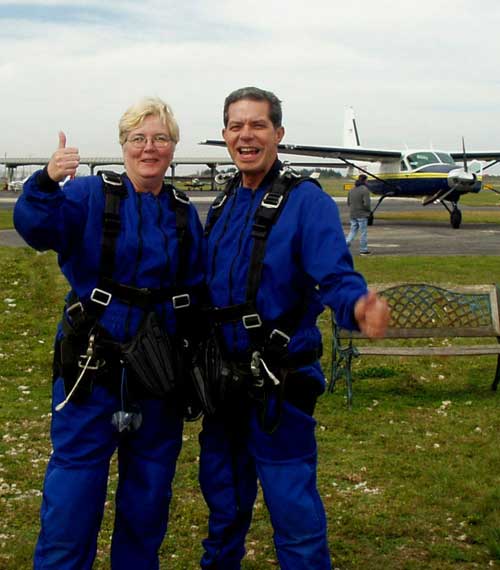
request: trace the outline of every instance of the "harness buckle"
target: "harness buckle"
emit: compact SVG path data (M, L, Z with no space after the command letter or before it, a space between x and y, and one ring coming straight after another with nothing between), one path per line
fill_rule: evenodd
M109 175L111 174L106 171L101 171L100 173L105 183L114 186L122 186L122 182L121 178L118 174L114 173L110 173L117 175L115 176Z
M103 360L99 359L94 360L95 364L90 364L92 358L88 356L85 354L79 356L78 365L79 368L88 370L95 371L103 367L107 363Z
M217 196L211 206L212 209L216 209L222 207L226 201L228 197L226 193L223 193L221 197Z
M84 309L83 304L79 301L78 301L66 308L66 312L67 316L73 319L77 311L81 314L84 313Z
M191 203L190 202L189 197L185 195L185 194L174 187L173 188L173 194L175 199L180 202L187 205Z
M251 329L258 328L262 326L262 321L259 314L256 313L252 314L244 315L242 318L243 325L246 330Z
M98 288L94 288L91 294L90 299L94 302L101 305L106 306L110 304L112 298L112 294L108 292Z
M174 309L180 309L189 307L191 303L190 296L190 295L186 293L187 294L183 294L177 295L172 297L172 304Z
M275 209L279 207L283 199L283 195L271 192L267 192L263 198L260 205L266 208Z
M282 331L278 329L273 329L271 333L270 334L270 340L273 341L277 340L281 342L283 347L287 347L291 339L291 337Z

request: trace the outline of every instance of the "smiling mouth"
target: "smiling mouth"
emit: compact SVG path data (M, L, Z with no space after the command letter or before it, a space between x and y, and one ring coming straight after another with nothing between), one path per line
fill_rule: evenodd
M256 156L260 153L260 149L259 149L255 147L239 147L238 150L239 155L245 157L252 157Z

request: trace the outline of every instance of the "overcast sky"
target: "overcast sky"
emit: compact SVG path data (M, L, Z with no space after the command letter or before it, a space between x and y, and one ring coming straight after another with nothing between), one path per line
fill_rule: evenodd
M50 155L56 147L58 130L65 130L70 145L78 146L82 156L120 156L116 127L123 110L144 95L158 95L170 103L181 126L181 141L177 149L177 156L225 155L224 150L196 145L202 139L220 137L223 98L232 90L245 85L255 85L274 91L283 102L286 143L341 145L344 107L353 105L363 146L396 149L432 146L446 150L459 150L463 134L468 150L500 150L500 2L496 0L421 0L414 2L343 0L242 0L91 0L86 2L55 0L22 1L0 2L0 155Z

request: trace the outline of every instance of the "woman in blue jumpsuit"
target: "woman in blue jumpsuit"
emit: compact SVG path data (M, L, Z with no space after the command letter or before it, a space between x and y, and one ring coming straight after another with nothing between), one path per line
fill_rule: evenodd
M38 570L82 570L91 568L95 557L97 538L103 514L111 455L117 450L119 477L115 503L116 509L111 548L111 568L116 569L153 570L158 568L158 550L166 533L172 481L182 439L183 415L178 402L150 397L133 386L123 367L118 366L88 387L88 393L79 399L69 395L63 377L54 374L51 434L53 450L46 473L41 511L41 529L34 556L34 568ZM119 133L126 171L122 178L125 194L119 205L120 230L114 248L113 282L152 292L167 292L174 288L189 294L193 304L202 281L201 260L201 227L195 208L185 203L189 247L181 282L177 282L180 259L176 212L176 193L163 182L179 138L179 129L169 107L159 99L149 97L128 108L120 120ZM99 280L105 194L101 176L76 177L60 187L59 182L75 173L79 163L78 149L66 146L65 133L59 133L59 146L44 169L35 173L25 184L14 213L15 227L29 245L38 250L56 250L61 270L71 286L70 300L73 307L88 307ZM114 295L109 298L101 293L100 301L109 302L99 310L99 325L113 342L125 343L135 337L146 310ZM148 309L155 313L163 329L175 339L178 322L171 295L159 295ZM58 351L64 332L60 324L55 342ZM127 396L131 391L138 394L131 403Z

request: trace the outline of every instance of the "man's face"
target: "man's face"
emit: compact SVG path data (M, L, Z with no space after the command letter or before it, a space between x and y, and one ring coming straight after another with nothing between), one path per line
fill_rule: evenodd
M275 128L269 117L270 105L268 101L258 101L243 99L231 104L228 109L228 125L223 129L222 134L232 159L243 175L242 185L256 189L277 158L277 146L284 136L284 127Z

